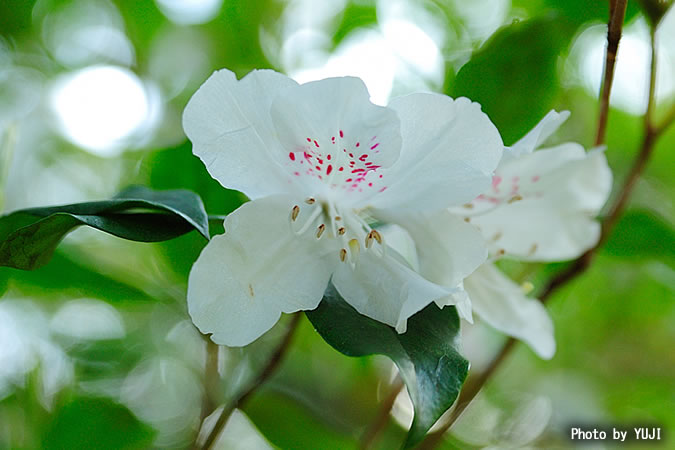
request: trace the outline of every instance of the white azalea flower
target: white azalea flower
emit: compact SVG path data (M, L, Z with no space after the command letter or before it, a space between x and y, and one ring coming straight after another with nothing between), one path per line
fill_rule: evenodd
M603 152L598 148L587 153L581 145L571 142L535 151L568 117L570 113L550 111L535 128L510 148L506 148L493 178L491 186L470 202L424 219L417 218L403 225L416 240L421 274L439 284L446 285L444 270L456 266L458 262L450 258L443 247L419 237L435 234L451 240L459 221L469 222L476 226L490 248L493 260L503 256L529 261L557 261L575 258L594 245L600 236L600 226L594 219L608 198L611 189L612 177ZM525 341L541 358L551 358L555 351L552 321L543 305L537 300L527 297L520 287L503 274L491 262L487 262L465 280L464 286L471 300L473 310L494 328ZM442 228L435 226L442 223Z
M362 80L354 78L333 78L301 85L274 71L255 71L238 81L231 71L222 70L213 74L191 99L184 113L184 128L193 145L193 152L202 159L211 175L225 187L240 190L252 199L225 219L226 234L214 237L196 261L189 278L188 307L194 323L217 343L236 346L250 343L275 324L281 314L316 308L331 277L339 293L361 313L405 332L408 318L434 300L440 307L465 300L460 281L486 259L488 253L480 235L464 221L444 244L458 263L447 276L448 284L434 284L413 271L388 243L386 233L374 225L430 214L468 202L487 189L502 152L500 135L478 105L464 98L454 100L437 94L415 94L394 99L387 108L372 104Z

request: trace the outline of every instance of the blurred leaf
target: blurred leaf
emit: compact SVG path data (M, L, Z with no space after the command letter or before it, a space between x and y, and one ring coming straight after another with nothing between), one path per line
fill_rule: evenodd
M367 3L350 1L346 6L343 12L342 19L333 35L333 44L335 48L353 31L359 28L365 28L377 25L377 12L376 5L372 2Z
M137 186L128 188L111 200L21 210L0 218L0 266L7 266L27 270L31 270L45 265L64 236L80 225L87 225L116 236L135 241L152 242L171 239L196 229L205 237L209 238L208 219L200 198L192 192L179 190L160 192Z
M43 449L140 449L148 448L152 442L154 431L149 427L138 420L125 406L118 404L107 398L89 397L76 397L61 407L55 414L54 418L43 439Z
M454 97L465 96L481 104L483 110L495 124L500 131L506 145L510 145L532 128L553 106L559 89L557 65L558 55L568 43L571 33L560 20L554 17L542 17L522 22L516 22L499 30L484 45L458 72L450 93Z
M301 406L293 399L274 393L262 393L255 396L245 406L244 411L264 436L277 447L283 449L344 449L357 448L354 439L347 433L340 433L318 420L316 415Z
M655 213L647 210L628 210L621 218L610 235L602 250L608 254L621 257L664 258L671 262L675 261L675 230L667 221Z
M603 0L599 1L595 0L590 1L586 0L567 0L563 1L553 0L544 0L544 4L547 9L552 9L559 12L568 20L579 26L586 23L599 21L606 24L609 17L609 0ZM627 5L624 22L628 22L632 19L641 11L635 0L628 0Z
M433 303L409 319L407 332L399 335L394 328L360 314L343 299L331 283L318 308L305 313L326 342L347 356L385 355L395 362L406 385L414 406L415 416L406 443L409 447L419 442L442 414L452 406L466 377L469 364L457 351L454 345L459 332L459 319L455 308L450 306L440 309Z

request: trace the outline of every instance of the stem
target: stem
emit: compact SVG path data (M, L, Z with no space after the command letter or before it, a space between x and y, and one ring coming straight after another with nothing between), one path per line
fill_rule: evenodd
M627 0L610 0L610 15L608 24L607 47L604 71L604 76L601 87L598 123L596 136L594 146L602 145L605 140L606 130L609 108L609 102L614 73L617 52L622 33L622 28L627 4Z
M203 383L205 389L200 422L203 423L204 419L216 409L217 405L213 400L220 397L220 376L218 372L218 360L219 346L206 336L205 338L207 345L207 351Z
M675 120L675 106L659 127L652 124L655 99L656 77L656 57L655 30L651 29L651 49L650 82L647 108L644 119L643 141L629 173L602 227L601 235L597 244L574 261L568 268L551 279L539 296L543 302L547 301L556 290L585 272L597 251L605 242L622 213L632 192L652 153L656 141ZM419 449L431 449L435 447L441 442L443 435L455 422L477 394L496 371L517 342L514 338L509 338L491 362L486 370L469 380L462 390L456 404L455 409L448 419L438 431L429 434L420 445ZM599 126L599 135L604 139L604 125ZM621 4L623 0L612 0L612 6ZM605 74L605 79L611 84L611 78ZM601 116L598 120L607 120ZM609 92L611 85L605 90ZM610 48L608 44L608 53Z
M250 386L242 392L227 406L222 410L213 428L207 437L203 445L198 448L205 449L210 449L216 441L232 412L236 409L243 407L250 397L254 393L269 379L279 366L289 347L296 329L300 321L301 315L295 312L280 343L270 357L262 370Z
M374 419L366 429L361 437L359 447L361 450L365 450L371 447L377 437L386 425L392 408L398 395L404 387L404 383L398 376L388 395L382 402Z

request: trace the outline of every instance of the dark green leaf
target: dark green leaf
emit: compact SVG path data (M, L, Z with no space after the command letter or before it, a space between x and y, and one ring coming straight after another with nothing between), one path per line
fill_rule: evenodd
M154 431L149 427L141 422L125 407L106 398L90 397L76 397L61 407L56 413L43 439L43 449L147 449L152 442Z
M409 447L419 442L441 415L452 406L466 377L469 363L456 351L455 344L459 330L459 319L455 307L446 307L441 310L433 303L409 319L407 333L399 334L393 328L360 314L345 301L331 284L328 288L321 303L317 309L305 313L326 342L342 353L349 356L363 356L375 354L385 355L395 362L406 385L414 406L415 415L406 443Z
M450 90L452 97L465 96L481 104L484 112L490 117L502 134L505 144L509 145L528 131L552 108L559 88L557 69L558 55L567 44L571 36L569 32L557 18L545 17L522 22L517 22L501 29L460 69Z
M568 20L578 26L591 22L598 22L607 23L609 16L609 1L568 0L563 1L555 0L544 0L544 6L560 13ZM634 18L640 11L640 9L634 0L629 0L627 4L624 21L627 22Z
M638 2L643 12L648 19L652 27L658 27L661 21L668 11L673 4L673 0L639 0Z
M125 190L111 200L20 210L0 218L0 265L29 270L45 265L64 236L80 225L87 225L116 236L131 240L145 242L155 242L174 238L195 229L208 239L208 219L200 198L192 192L180 190L170 191L155 191L142 187L132 187Z
M336 47L352 32L360 28L375 27L377 24L377 9L374 3L367 3L351 1L347 3L342 15L342 19L333 35L333 44Z
M623 215L610 235L602 251L615 256L623 257L664 258L671 262L675 261L675 232L671 224L653 212L645 210L630 210Z

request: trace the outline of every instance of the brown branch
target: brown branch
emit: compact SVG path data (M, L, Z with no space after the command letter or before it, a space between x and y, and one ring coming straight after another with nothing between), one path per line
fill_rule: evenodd
M404 383L398 376L388 395L381 403L375 418L365 430L360 439L359 448L363 450L370 448L379 434L386 425L392 408L398 395L404 387Z
M552 278L538 297L544 302L559 288L582 274L589 267L595 253L605 242L625 208L626 204L649 160L656 142L663 133L675 120L675 106L660 126L653 126L653 114L655 99L656 77L656 57L655 30L651 29L651 49L650 82L647 108L644 119L644 133L640 149L621 189L602 226L601 235L597 244L578 258L565 270ZM451 427L506 358L517 342L514 338L509 338L485 370L468 381L462 390L456 404L455 408L448 419L439 430L428 435L422 443L419 448L428 450L436 447L441 441L444 433ZM623 0L614 0L611 5L620 4ZM604 76L611 84L611 77ZM601 113L600 120L604 120ZM606 89L608 93L611 86ZM602 134L604 140L604 128Z
M296 329L300 321L301 315L295 312L280 343L270 357L262 370L248 388L243 391L227 406L222 410L213 428L207 437L203 445L198 448L203 449L210 449L216 441L231 414L235 409L243 407L253 393L268 380L278 367L289 347Z
M609 108L609 102L619 42L621 38L627 0L610 0L610 15L608 23L607 43L607 47L604 71L604 77L602 82L599 109L598 126L594 146L602 145L605 140L606 130Z

